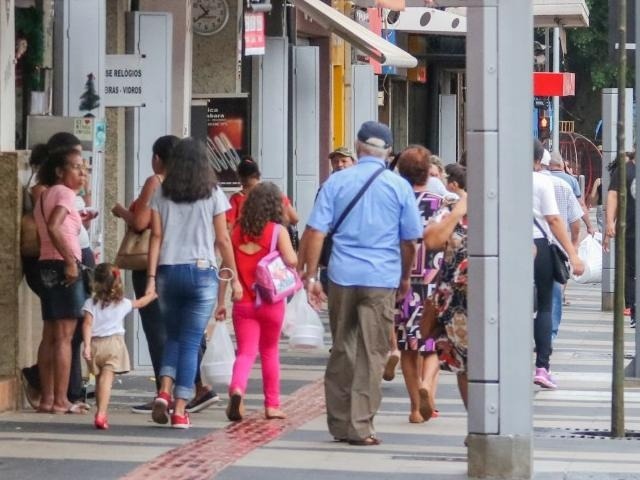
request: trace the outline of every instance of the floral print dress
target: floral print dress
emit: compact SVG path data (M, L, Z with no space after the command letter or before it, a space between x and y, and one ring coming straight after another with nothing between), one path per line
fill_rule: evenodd
M432 294L435 287L434 280L438 271L441 254L428 251L425 248L421 238L411 274L411 289L405 298L396 305L395 327L398 350L418 351L426 354L435 351L435 344L433 339L425 339L421 336L419 326L425 299ZM443 200L440 196L425 192L414 192L418 208L425 226L432 215L438 212Z
M441 369L451 371L455 373L465 373L467 368L468 332L467 295L468 275L467 226L466 221L457 224L445 248L439 276L433 298L441 331L436 340L436 350L439 356ZM432 218L430 222L440 222L451 212L452 204L441 208Z

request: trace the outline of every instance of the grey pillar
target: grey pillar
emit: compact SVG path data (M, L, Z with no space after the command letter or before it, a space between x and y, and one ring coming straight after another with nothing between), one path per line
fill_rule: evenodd
M559 152L560 134L560 97L556 96L552 97L553 102L552 141L552 150L558 152ZM555 27L553 30L553 72L560 72L560 27Z
M15 44L14 13L15 9L14 0L0 0L0 151L14 151L15 145L16 122L15 115Z
M468 475L475 478L531 479L533 470L532 449L532 289L533 270L532 247L532 140L531 103L533 96L531 51L533 40L532 0L478 0L468 9L467 68L468 82L467 125L469 180L469 307L472 317L469 327L469 440Z
M617 157L617 147L616 132L618 101L617 89L603 89L602 96L602 117L603 121L602 130L602 181L603 205L606 212L606 205L607 195L610 179L608 168L609 163ZM602 311L613 311L614 283L615 263L614 259L615 243L611 242L609 253L603 251L602 292ZM625 147L627 151L633 148L633 124L630 120L633 114L633 89L627 89L626 93L625 116L627 120L625 126Z
M635 70L635 96L636 106L635 111L636 115L635 122L635 132L636 144L640 139L640 108L638 108L640 100L640 48L638 44L640 40L640 0L636 0L635 5ZM640 377L640 328L636 328L635 333L635 355L632 373L634 377ZM640 222L636 220L635 231L636 267L636 272L640 272L640 257L637 253L640 249ZM636 312L638 312L638 299L640 299L640 282L636 281L635 288ZM636 193L632 201L635 201L636 208L636 212L640 212L640 196ZM636 158L636 179L640 179L640 162ZM637 143L634 147L637 153Z

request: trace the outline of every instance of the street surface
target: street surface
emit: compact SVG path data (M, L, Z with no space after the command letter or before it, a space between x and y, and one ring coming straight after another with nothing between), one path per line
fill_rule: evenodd
M248 420L230 426L224 414L225 401L192 417L194 428L182 432L154 425L147 416L129 414L129 406L147 401L153 388L151 377L139 374L120 377L115 387L110 416L111 429L104 432L93 429L92 416L39 414L28 410L0 415L0 480L9 480L142 479L159 479L285 480L396 480L414 478L449 480L466 478L466 414L458 395L454 375L442 373L437 401L441 416L424 424L408 424L408 399L399 369L395 381L384 383L384 400L375 425L383 444L377 447L357 447L333 442L326 430L321 380L327 355L329 338L327 333L325 351L290 352L285 339L282 343L282 385L284 409L290 416L285 422L263 420L260 370L254 370L247 397ZM613 480L640 479L640 383L631 381L626 391L626 426L635 437L616 441L603 436L610 423L611 314L599 311L600 286L571 285L567 291L569 300L552 359L552 371L561 387L555 391L535 390L534 451L536 480ZM634 350L633 330L626 328L627 363Z

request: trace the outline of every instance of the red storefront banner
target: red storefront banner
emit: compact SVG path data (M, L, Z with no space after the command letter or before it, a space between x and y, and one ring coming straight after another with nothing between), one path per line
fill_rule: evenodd
M244 33L245 55L264 55L266 42L265 37L264 12L244 12L244 23L245 29Z
M575 74L567 72L534 72L534 96L546 97L553 96L575 96Z
M382 21L379 8L368 8L367 10L369 23L368 28L377 35L381 37L382 31ZM380 75L382 72L382 67L380 63L371 57L369 57L369 62L373 69L375 74Z

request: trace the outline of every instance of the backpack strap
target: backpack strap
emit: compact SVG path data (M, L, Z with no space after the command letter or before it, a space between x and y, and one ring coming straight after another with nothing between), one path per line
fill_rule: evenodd
M271 243L269 253L274 252L272 251L276 250L279 231L280 228L280 224L276 223L273 229Z

